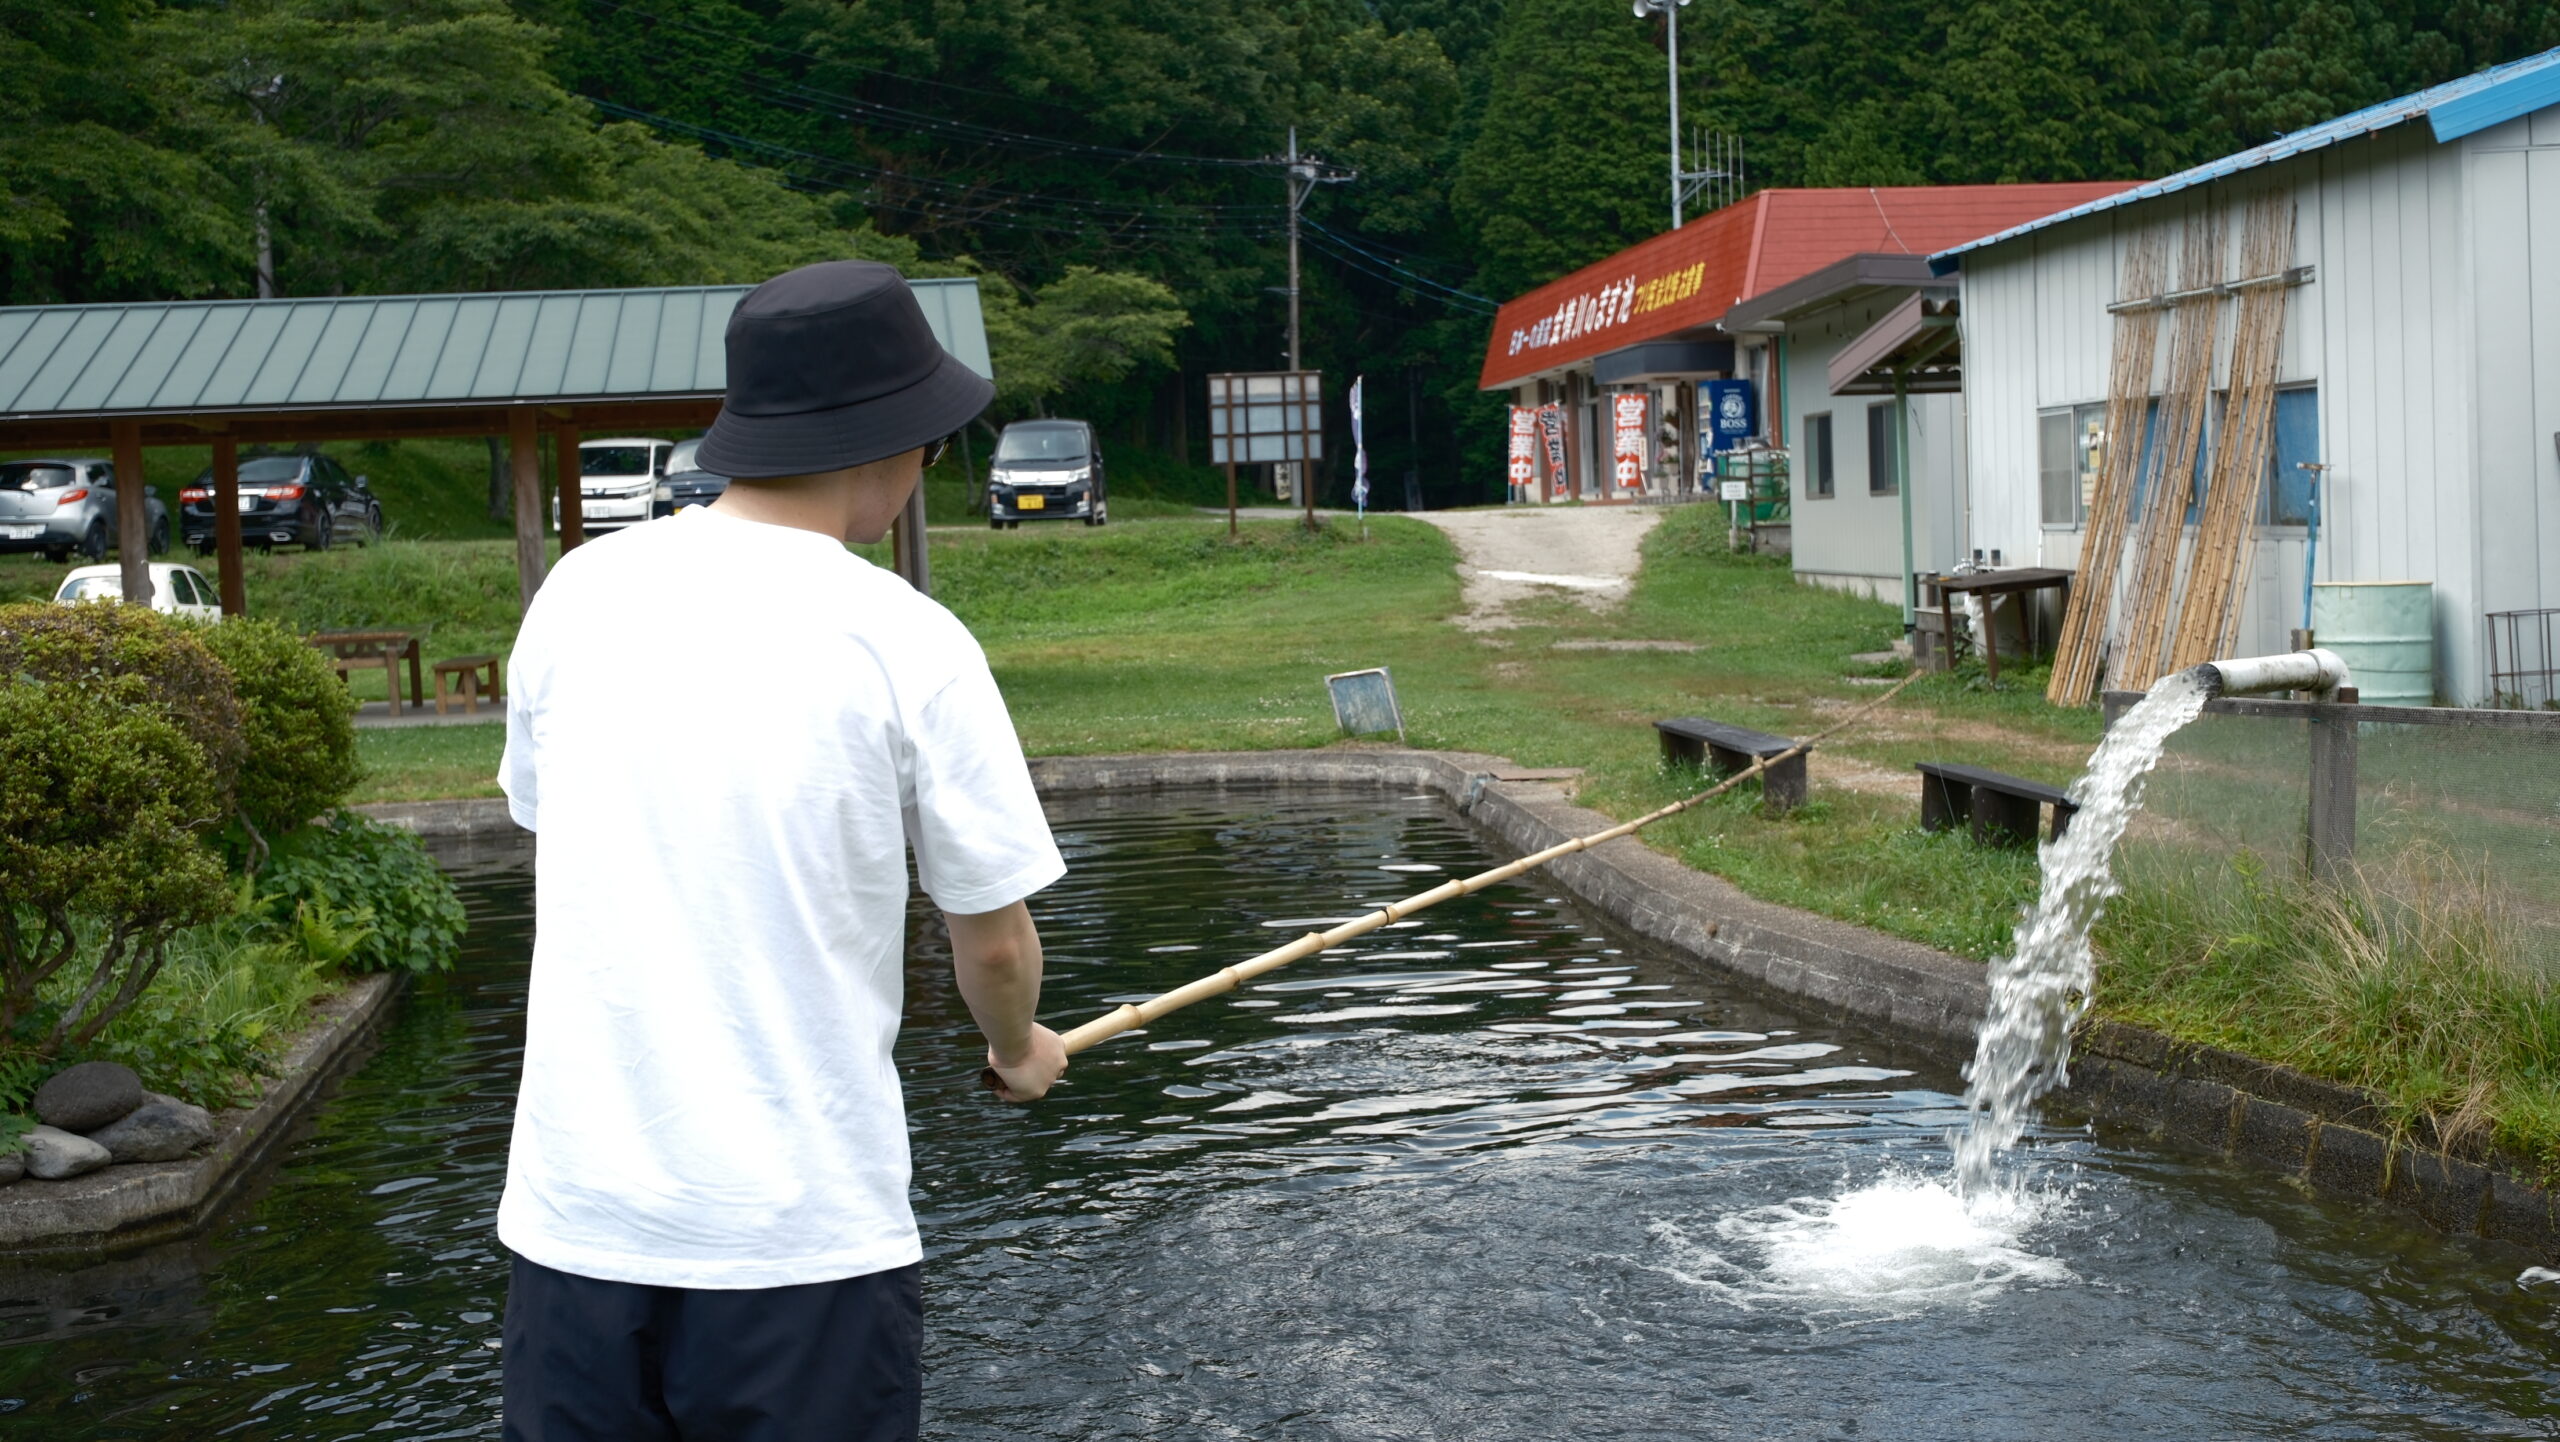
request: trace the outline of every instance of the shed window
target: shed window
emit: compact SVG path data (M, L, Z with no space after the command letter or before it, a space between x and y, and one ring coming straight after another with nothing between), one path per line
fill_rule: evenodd
M2266 522L2273 525L2299 526L2308 524L2311 514L2312 488L2316 472L2303 468L2320 459L2317 391L2312 386L2278 391L2275 397L2273 441L2266 489L2267 501Z
M1803 442L1803 467L1806 480L1806 493L1809 498L1831 498L1835 493L1835 469L1831 413L1805 415L1802 422Z
M1895 403L1886 402L1869 406L1866 412L1868 480L1870 495L1898 495L1898 479L1896 448L1898 433L1895 424Z
M2042 524L2070 529L2085 524L2106 454L2104 427L2106 406L2101 402L2041 412L2037 420Z

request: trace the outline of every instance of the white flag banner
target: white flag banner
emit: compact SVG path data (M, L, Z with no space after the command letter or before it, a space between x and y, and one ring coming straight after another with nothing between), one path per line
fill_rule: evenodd
M1355 478L1353 493L1356 508L1365 516L1365 502L1369 492L1367 462L1363 429L1363 378L1356 377L1349 393L1350 420L1355 444Z

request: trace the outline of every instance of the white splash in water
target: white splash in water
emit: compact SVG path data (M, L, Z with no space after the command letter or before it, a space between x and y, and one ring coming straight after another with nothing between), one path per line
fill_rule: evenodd
M2041 847L2041 891L2016 926L2011 953L1989 965L1990 1005L1967 1076L1968 1124L1951 1138L1956 1164L1956 1196L1990 1200L1996 1159L2023 1135L2034 1101L2067 1081L2071 1029L2087 1008L2096 975L2088 932L2119 887L2109 866L2113 849L2139 806L2141 789L2170 736L2198 715L2209 698L2205 678L2190 670L2161 679L2141 702L2110 726L2085 772L2068 791L2080 808L2064 838Z
M1833 1198L1800 1198L1720 1218L1712 1240L1694 1238L1676 1222L1657 1221L1650 1230L1674 1250L1676 1261L1661 1271L1741 1307L1784 1306L1812 1317L1877 1321L1944 1305L1981 1305L2014 1286L2069 1282L2073 1275L2061 1260L2029 1251L2022 1244L2032 1230L2059 1211L2067 1199L2062 1193L2017 1188L1962 1199L1941 1179L1892 1172L1870 1185Z

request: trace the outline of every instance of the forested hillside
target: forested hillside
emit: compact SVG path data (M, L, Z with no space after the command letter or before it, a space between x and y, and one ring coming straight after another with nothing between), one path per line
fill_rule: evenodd
M0 0L0 291L8 302L253 295L264 246L279 294L745 281L815 257L856 254L984 278L1009 410L1073 410L1160 445L1197 444L1179 405L1204 370L1278 365L1285 308L1281 151L1293 124L1306 148L1358 174L1309 200L1304 297L1309 364L1371 376L1373 468L1394 483L1414 454L1436 497L1450 499L1497 440L1472 389L1490 303L1662 228L1666 214L1661 21L1633 19L1624 0L974 0L229 0ZM2412 88L2560 43L2560 0L2241 0L2091 0L1697 0L1682 15L1684 116L1743 141L1752 186L2064 179L2158 174Z

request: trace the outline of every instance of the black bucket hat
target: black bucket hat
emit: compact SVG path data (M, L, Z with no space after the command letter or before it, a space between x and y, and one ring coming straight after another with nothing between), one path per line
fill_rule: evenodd
M833 261L795 269L760 285L741 301L726 325L727 385L722 409L698 447L696 463L706 471L735 478L794 476L836 470L901 454L953 433L982 412L994 397L994 386L944 349L932 332L913 291L895 268L875 261Z

